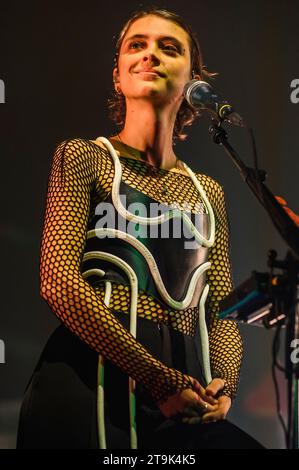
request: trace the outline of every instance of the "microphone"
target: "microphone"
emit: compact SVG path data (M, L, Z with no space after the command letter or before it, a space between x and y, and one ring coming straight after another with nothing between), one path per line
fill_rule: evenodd
M219 95L215 93L211 85L204 81L193 79L185 85L183 94L188 103L194 108L206 110L212 114L217 119L221 121L226 121L236 126L245 127L245 123L242 118L226 100Z

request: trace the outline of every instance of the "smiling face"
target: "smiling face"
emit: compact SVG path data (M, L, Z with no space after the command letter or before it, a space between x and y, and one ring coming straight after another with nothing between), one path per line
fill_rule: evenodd
M174 22L154 15L148 15L133 22L123 38L119 54L118 71L114 69L114 77L117 81L116 86L123 93L127 100L140 98L153 100L157 103L176 103L178 108L183 99L182 95L185 84L191 77L191 64L189 40L187 32Z

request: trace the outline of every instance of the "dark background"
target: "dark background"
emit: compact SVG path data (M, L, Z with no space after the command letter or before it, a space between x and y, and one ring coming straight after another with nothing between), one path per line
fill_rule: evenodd
M6 364L0 364L0 448L14 448L20 401L31 372L48 337L59 322L39 296L38 261L47 181L53 150L63 139L80 137L90 139L111 134L115 129L107 117L107 101L112 89L113 37L133 10L153 3L129 1L122 3L85 0L78 2L2 1L0 15L0 78L5 84L5 103L0 104L1 200L1 311L0 338L5 342ZM182 14L197 32L208 70L220 72L213 86L227 98L255 129L260 166L268 170L268 185L275 193L284 197L295 211L299 211L297 182L299 166L298 152L299 106L290 102L291 81L299 76L299 61L298 30L299 2L294 0L276 1L264 0L212 2L183 0L155 2L157 6L168 8ZM283 258L287 248L223 151L212 143L207 131L209 120L205 117L191 128L187 142L177 146L177 152L194 170L210 174L224 186L231 226L232 259L235 285L246 279L253 269L266 271L267 250L274 247ZM242 325L246 351L238 397L229 418L268 447L275 448L284 446L282 431L276 416L274 390L271 378L271 346L274 331ZM247 133L240 129L230 129L230 137L246 163L251 164L251 150ZM286 408L284 379L280 376L283 414Z

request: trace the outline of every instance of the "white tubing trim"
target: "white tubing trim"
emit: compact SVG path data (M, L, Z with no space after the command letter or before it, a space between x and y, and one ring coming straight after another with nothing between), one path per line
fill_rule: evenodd
M121 202L119 195L119 190L122 173L122 168L118 157L110 141L104 137L98 137L96 140L103 142L108 149L115 165L115 174L112 187L112 199L116 209L124 219L147 225L150 224L161 223L171 218L177 217L182 218L197 241L204 246L209 247L213 245L215 238L215 220L214 213L204 190L199 182L193 172L186 163L182 162L184 167L189 174L193 182L206 206L208 212L210 224L210 234L208 240L201 235L187 215L183 212L176 209L171 209L167 212L157 217L148 218L139 216L131 213L125 209ZM121 238L125 239L142 253L147 262L158 289L165 302L174 308L179 309L184 309L189 305L192 299L191 292L194 292L198 279L203 272L210 268L211 263L207 262L198 267L191 279L185 299L181 302L175 301L167 292L155 261L150 252L136 238L117 230L110 229L99 229L88 232L88 237L96 236L100 232L107 234L110 233L116 234ZM119 258L113 255L102 252L91 252L85 254L83 260L89 259L93 257L105 259L109 261L113 261L119 266L123 267L129 278L131 286L132 296L130 311L130 331L136 338L136 324L138 289L138 280L135 273L129 265ZM208 333L205 318L205 303L210 286L206 285L201 295L199 303L199 325L202 348L204 374L208 384L212 380L211 375L209 353L209 346ZM132 425L131 389L135 404L135 383L129 376L130 424L130 430L131 448L137 448L136 424ZM111 293L111 282L105 281L105 304L109 305ZM104 271L99 269L87 270L83 275L85 277L96 274L103 276ZM104 393L103 389L99 388L99 400L104 406ZM103 435L105 435L104 421L101 425L104 429ZM100 417L104 420L104 414L102 412Z
M116 209L124 219L143 224L150 225L164 222L171 218L182 218L195 237L196 241L204 246L209 247L213 245L215 238L215 220L214 213L204 190L193 172L185 162L182 162L186 170L189 174L194 184L205 204L208 212L210 224L210 235L207 240L196 228L189 217L184 212L177 209L172 209L159 216L149 218L130 213L122 204L119 195L119 190L122 174L122 169L121 164L113 146L112 145L109 140L104 137L99 137L95 140L98 140L105 144L105 145L109 151L114 163L115 173L112 188L112 197L113 203Z
M211 263L209 262L202 263L195 271L190 281L186 295L182 301L178 301L172 298L166 289L160 274L158 267L154 258L150 251L135 237L127 233L115 229L105 228L101 228L99 229L95 229L88 231L87 236L88 239L96 236L100 238L104 236L110 236L114 238L119 238L127 241L139 251L145 259L155 282L157 288L164 301L171 307L175 309L185 309L190 305L200 276L211 267ZM109 261L111 255L104 252L96 251L86 252L83 257L83 261L95 258L106 259Z
M123 269L129 278L131 289L130 320L130 332L136 339L137 321L138 284L137 276L131 266L120 258L114 255L101 252L96 252L96 258L107 260L112 262ZM99 439L101 449L106 449L106 436L104 416L104 389L100 379L101 377L101 370L104 366L104 359L100 355L98 365L98 417ZM129 376L129 403L130 425L130 443L131 449L138 449L135 414L135 405L136 401L135 394L136 381ZM110 281L105 281L105 294L104 301L105 305L109 307L112 288ZM105 273L105 271L98 269L90 269L81 274L85 278L86 278L92 275L99 275L101 278Z
M105 414L104 405L104 384L102 379L104 372L104 357L101 355L99 355L98 363L97 384L97 417L98 429L99 445L100 449L106 449L107 447L106 440L105 419L104 412Z
M101 277L103 277L105 275L105 271L101 269L97 268L93 268L83 272L82 275L82 276L84 279L93 275L97 275Z
M209 285L207 284L204 289L201 296L199 304L199 330L201 342L202 355L204 374L207 384L209 384L212 380L210 364L209 345L209 341L208 332L206 324L205 313L205 305L206 299L208 295L209 289Z
M97 375L97 421L98 429L99 449L106 449L107 447L106 439L105 420L104 397L104 366L105 360L103 355L99 354L98 362ZM82 273L82 277L85 279L92 275L97 275L101 277L105 276L105 271L100 269L91 269ZM107 281L105 284L105 293L104 302L106 306L109 306L111 293L111 282Z

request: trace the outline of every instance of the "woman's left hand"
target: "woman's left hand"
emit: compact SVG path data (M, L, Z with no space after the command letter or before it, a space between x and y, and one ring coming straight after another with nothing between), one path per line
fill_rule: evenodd
M217 399L218 402L216 410L204 413L200 409L200 414L195 417L183 417L181 422L189 424L206 423L214 422L220 420L225 419L229 410L231 406L231 401L230 397L223 395ZM206 395L211 397L215 397L218 392L222 390L225 384L224 380L217 378L212 380L206 388Z

